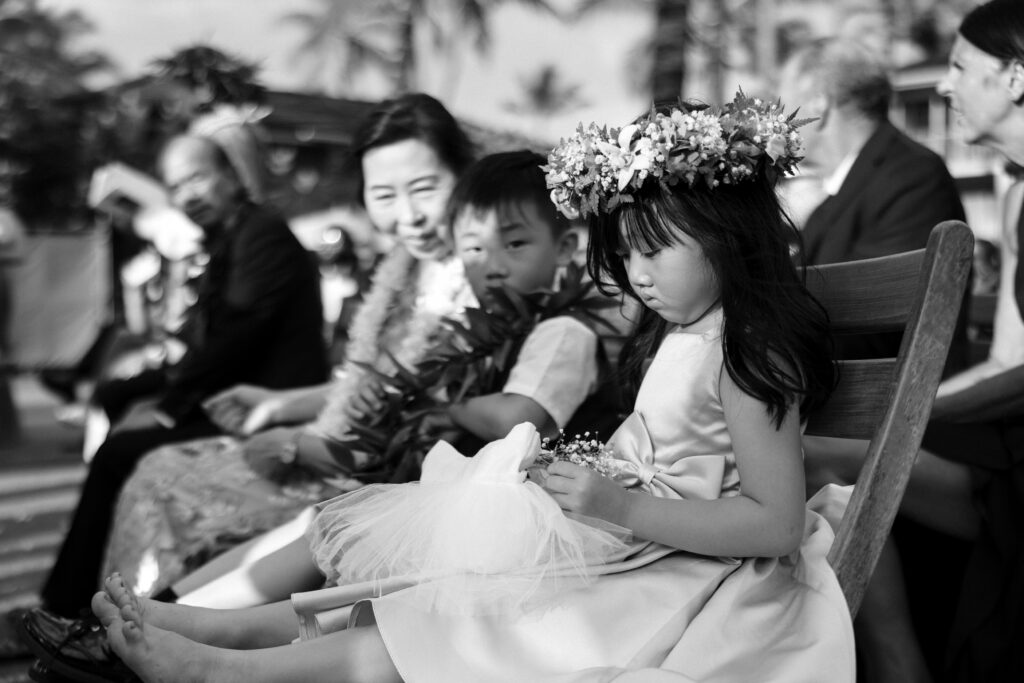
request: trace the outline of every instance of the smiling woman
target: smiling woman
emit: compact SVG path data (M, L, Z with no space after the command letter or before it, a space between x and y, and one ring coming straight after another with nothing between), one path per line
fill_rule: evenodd
M357 487L366 473L353 468L351 460L334 460L327 445L345 438L377 398L375 373L393 373L395 360L410 367L430 349L441 329L442 316L455 316L474 299L458 263L440 237L445 203L454 179L470 161L473 148L452 115L436 100L423 94L412 94L380 103L365 120L356 137L354 171L365 184L368 209L380 228L397 232L401 242L410 241L412 249L397 245L381 263L364 305L354 319L341 377L330 384L281 392L247 384L230 388L205 402L206 414L224 431L239 436L188 441L154 450L143 458L119 496L105 560L107 571L119 569L132 587L146 593L157 593L215 554L293 518L300 510L345 488ZM178 203L204 226L220 210L207 191L213 179L204 165L179 165L168 152L165 166ZM75 599L86 603L95 589L91 571L79 564L82 584ZM372 476L387 478L392 474L377 466ZM371 470L380 462L359 463ZM237 180L225 189L239 189Z
M372 180L365 185L363 196L366 209L371 221L383 232L396 234L407 250L418 259L435 259L443 257L449 249L442 237L442 220L448 198L455 181L455 175L440 159L438 154L430 144L418 139L410 139L367 151L363 158L364 176Z

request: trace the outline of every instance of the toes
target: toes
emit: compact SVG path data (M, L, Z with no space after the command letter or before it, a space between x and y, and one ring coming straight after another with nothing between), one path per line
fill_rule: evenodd
M104 580L104 587L109 595L115 603L121 603L124 593L124 585L120 575L115 573L111 575Z
M138 600L135 594L125 583L121 575L115 572L104 581L108 593L117 606L122 607L129 604L138 608Z
M100 591L93 596L91 603L91 607L93 612L104 626L112 619L118 616L118 608L106 592Z
M114 617L104 624L106 631L108 645L120 656L124 656L126 652L125 622L116 613Z
M125 621L121 630L125 640L129 645L134 645L142 642L143 638L142 628L133 621Z

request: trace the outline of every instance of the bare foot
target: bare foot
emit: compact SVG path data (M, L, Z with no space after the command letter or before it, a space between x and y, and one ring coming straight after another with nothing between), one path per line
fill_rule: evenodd
M127 606L131 607L140 615L144 615L146 622L168 630L179 631L178 625L172 615L168 613L168 604L146 598L139 598L124 582L122 578L117 572L103 580L103 590L94 595L91 605L93 611L102 624L106 624L105 615L109 615L108 619L116 615L110 611L112 607L115 613Z
M238 679L225 668L224 652L195 642L176 634L146 623L135 607L128 603L117 610L111 595L110 603L99 605L109 645L122 661L147 683L161 683L173 681L181 683L199 683L203 681L225 681ZM100 592L93 604L104 601Z

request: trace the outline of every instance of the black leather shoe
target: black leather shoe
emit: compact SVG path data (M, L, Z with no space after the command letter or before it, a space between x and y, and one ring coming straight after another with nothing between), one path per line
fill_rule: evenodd
M84 683L123 683L139 681L138 677L106 648L106 635L96 620L73 620L57 616L41 608L34 608L25 612L17 624L22 637L32 652L39 658L40 672L51 676L48 680L61 681L69 680Z
M29 678L36 683L69 683L71 680L52 671L38 660L36 660L28 671Z
M18 629L17 624L25 610L24 608L17 608L6 613L0 621L0 661L31 658L32 654L28 647L24 642Z

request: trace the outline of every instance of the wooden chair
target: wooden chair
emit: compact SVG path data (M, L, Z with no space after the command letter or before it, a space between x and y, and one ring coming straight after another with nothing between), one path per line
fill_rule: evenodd
M839 385L827 404L809 416L806 435L870 440L867 454L829 556L852 613L856 614L897 512L927 424L967 282L972 260L973 235L965 223L947 220L933 229L926 249L867 260L808 268L807 285L828 310L834 333L867 333L904 330L902 344L897 358L840 362Z

